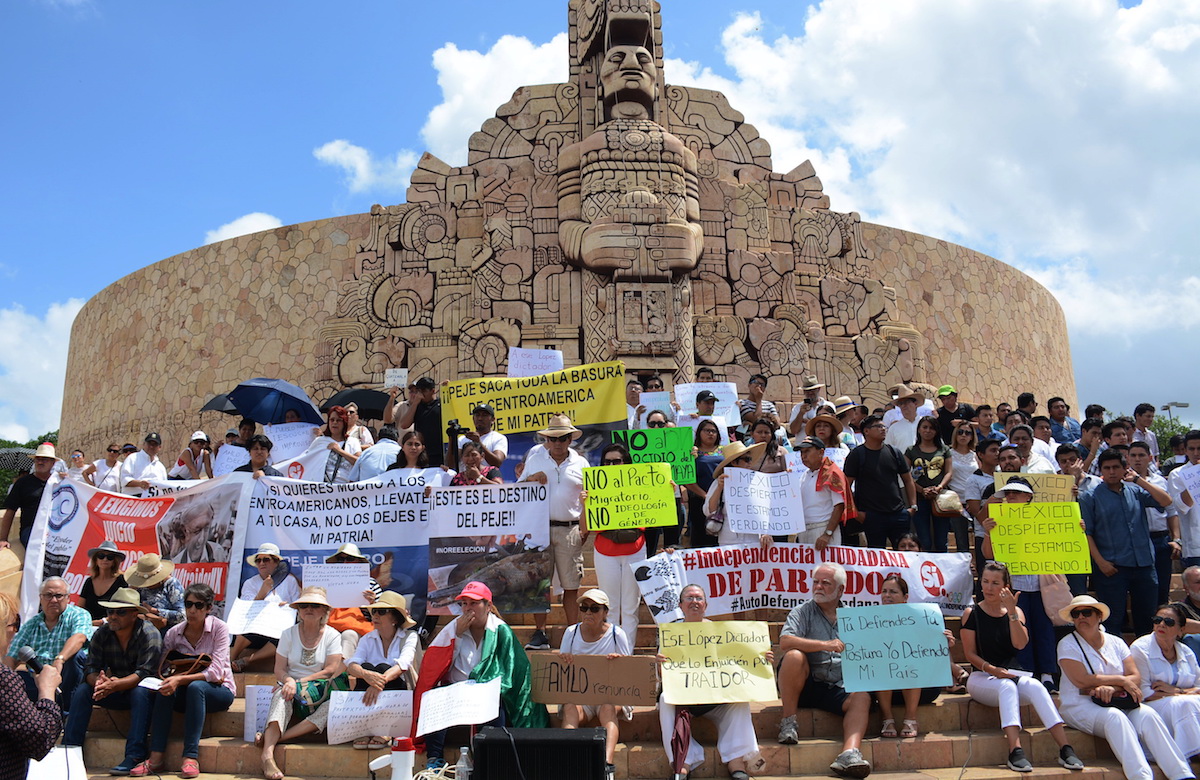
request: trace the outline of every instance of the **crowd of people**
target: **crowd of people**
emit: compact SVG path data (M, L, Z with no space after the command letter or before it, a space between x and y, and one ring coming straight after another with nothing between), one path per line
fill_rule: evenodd
M931 397L902 384L891 389L891 402L873 409L843 395L829 400L816 377L805 377L789 410L764 397L769 378L755 374L729 420L716 415L717 394L709 390L650 409L641 394L665 390L662 376L630 376L625 389L629 428L693 428L696 482L677 487L676 519L661 529L589 530L583 468L633 463L621 443L579 451L585 433L565 415L553 415L513 471L516 479L547 486L550 542L566 625L552 627L543 612L524 647L494 607L488 586L471 581L456 599L460 614L437 631L437 618L414 622L404 597L372 581L361 608L333 609L323 590L298 582L275 544L265 544L245 560L257 570L240 589L243 600L276 597L297 609L297 623L280 637L233 635L212 611L213 591L202 583L185 588L171 575L173 563L152 553L131 561L109 540L89 551L91 566L77 607L60 577L41 583L40 610L11 635L0 687L8 682L25 645L48 672L21 671L27 718L49 718L55 697L67 716L63 744L82 744L93 705L133 710L124 759L112 774L148 775L161 772L173 712L184 712L183 777L199 775L197 744L205 714L231 706L234 674L255 663L272 663L277 684L260 745L264 777L283 778L273 754L276 744L326 729L328 690L361 690L371 702L384 690L414 690L415 701L437 684L503 678L499 725L546 726L547 709L531 700L527 650L555 650L566 655L629 655L638 651L639 591L630 565L663 549L795 542L972 554L976 602L963 614L960 640L970 673L952 664L953 688L998 711L1012 771L1032 771L1019 740L1021 705L1028 703L1059 746L1058 764L1073 771L1084 767L1064 726L1107 739L1129 777L1150 778L1152 761L1171 780L1193 777L1187 760L1200 753L1200 513L1179 468L1200 463L1200 430L1175 438L1162 453L1152 429L1154 406L1141 403L1130 418L1107 419L1103 407L1089 407L1078 422L1063 397L1050 398L1043 416L1032 393L1021 393L1014 404L960 404L956 388L945 384ZM872 770L861 751L863 739L919 737L918 707L941 695L940 687L852 694L844 688L837 616L848 578L837 563L821 563L811 572L812 598L788 613L777 649L769 653L782 703L778 742L798 742L797 709L821 709L843 718L842 750L830 768L838 776L862 778ZM423 377L406 389L392 387L382 426L374 432L343 406L328 411L325 482L370 480L390 469L442 468L450 485L499 484L511 449L487 403L472 408L470 429L447 431L434 377ZM19 510L21 542L28 543L41 490L57 467L101 489L138 495L155 480L209 478L220 446L245 447L250 457L241 470L272 477L271 441L245 419L214 449L198 430L168 470L159 458L163 439L152 431L139 447L113 444L91 465L75 450L66 469L49 443L36 449L33 471L17 480L6 500L0 535L5 540ZM1071 476L1092 559L1093 574L1067 577L1071 603L1053 608L1038 576L1015 577L993 557L992 504L1036 501L1030 475L1056 473ZM664 746L678 779L704 760L689 724L693 715L717 724L717 750L733 778L746 778L756 765L758 741L747 704L659 706ZM796 471L803 497L804 531L786 538L738 533L724 523L724 485L731 467L769 473ZM562 707L559 716L566 729L595 720L605 731L609 777L621 722L631 711L618 704ZM679 596L683 621L708 620L704 588L689 584ZM897 572L885 572L883 603L907 602L910 584ZM444 732L424 739L429 768L445 766ZM593 538L597 588L583 589L584 547ZM1174 604L1167 598L1176 561L1182 569L1186 598ZM327 559L330 564L368 560L352 543ZM879 735L866 733L874 705L884 714ZM383 736L360 739L355 747L383 748ZM138 684L148 676L164 680L156 691ZM696 382L714 382L712 370L700 369ZM1121 636L1128 630L1140 637L1129 646Z

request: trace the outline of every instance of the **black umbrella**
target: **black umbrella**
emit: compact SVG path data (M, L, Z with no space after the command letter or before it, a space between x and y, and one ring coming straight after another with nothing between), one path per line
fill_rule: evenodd
M289 409L297 412L302 422L307 422L317 425L324 425L326 421L303 389L284 380L264 378L256 378L242 382L228 394L229 399L243 416L262 424L281 424L287 422L284 415Z
M23 472L31 471L33 467L33 457L35 450L27 448L13 447L15 448L8 448L0 449L0 470L9 470Z
M238 415L239 413L237 409L229 399L227 394L218 394L208 401L200 410L201 412L214 411L232 415Z
M389 394L376 390L361 388L349 388L340 391L331 397L320 406L321 412L327 412L333 406L345 406L351 403L357 404L359 417L363 419L382 419L384 410L390 398Z

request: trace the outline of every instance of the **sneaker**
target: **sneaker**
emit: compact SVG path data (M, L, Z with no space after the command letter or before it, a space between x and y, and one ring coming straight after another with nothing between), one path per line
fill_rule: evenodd
M862 757L860 750L856 749L842 751L830 766L830 770L840 777L860 779L868 777L872 766Z
M1049 694L1057 694L1059 691L1059 689L1052 678L1048 680L1042 680L1043 685Z
M110 775L117 776L129 776L134 769L147 762L140 761L127 756L120 764L110 769Z
M145 777L158 774L158 768L151 767L150 762L146 760L138 763L132 768L128 774L132 777Z
M535 630L531 637L529 642L524 645L526 650L549 650L551 646L547 636L545 632L541 630Z
M604 770L604 776L605 780L615 780L615 765L610 763L606 763Z
M1060 748L1060 752L1058 762L1061 766L1069 770L1081 770L1086 767L1070 745L1065 745Z
M426 770L438 770L447 766L447 763L444 758L436 757L427 759Z
M1021 747L1016 747L1010 753L1007 759L1006 764L1009 769L1013 771L1025 773L1033 771L1033 766L1026 757Z
M793 745L798 743L798 731L795 716L787 716L781 720L779 728L778 741L780 744Z

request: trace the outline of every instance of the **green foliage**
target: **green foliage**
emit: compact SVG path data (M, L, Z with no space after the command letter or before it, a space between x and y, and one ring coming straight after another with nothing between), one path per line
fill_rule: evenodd
M49 442L58 446L58 429L25 442L17 442L0 438L0 449L13 448L22 448L35 449L40 443ZM0 496L6 495L13 481L19 476L19 472L11 470L0 470Z
M1164 412L1156 412L1154 421L1150 428L1157 438L1160 450L1160 466L1164 466L1172 460L1174 454L1169 445L1170 438L1177 434L1184 435L1192 428L1177 418L1171 418Z

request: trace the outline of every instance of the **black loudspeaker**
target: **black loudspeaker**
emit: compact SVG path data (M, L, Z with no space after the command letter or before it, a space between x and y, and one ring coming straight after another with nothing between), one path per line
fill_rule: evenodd
M605 763L605 730L600 728L560 729L528 729L495 727L489 726L480 730L473 739L473 780L560 780L565 777L574 780L603 780Z

